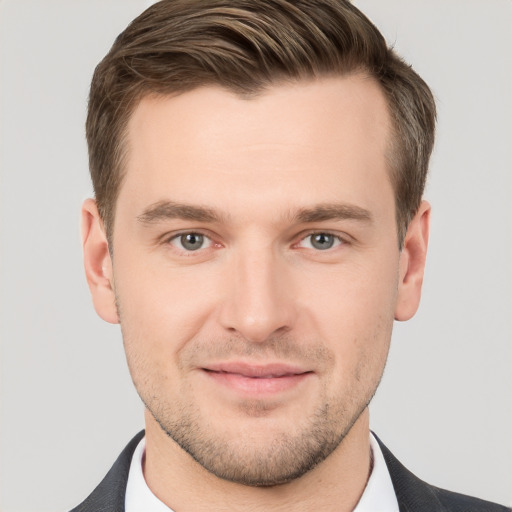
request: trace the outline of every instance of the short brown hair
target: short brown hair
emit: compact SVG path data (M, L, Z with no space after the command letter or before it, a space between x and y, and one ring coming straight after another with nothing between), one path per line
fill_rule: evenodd
M142 97L149 94L169 94L188 91L200 86L216 84L243 95L253 95L278 82L363 72L377 80L386 96L394 128L389 155L391 178L395 193L398 239L401 246L410 220L420 204L434 140L436 110L432 93L422 78L389 47L376 27L347 0L163 0L151 6L131 23L117 38L109 52L96 68L91 85L86 130L89 149L89 165L98 207L110 242L115 212L115 206L123 176L123 161L125 132L130 116Z

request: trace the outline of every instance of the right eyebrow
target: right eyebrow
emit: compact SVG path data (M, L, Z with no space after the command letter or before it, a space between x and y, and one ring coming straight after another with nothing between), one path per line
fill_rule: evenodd
M197 221L202 222L216 222L220 221L220 215L211 209L206 207L196 206L170 201L161 201L151 205L136 217L138 221L144 224L151 224L159 221L173 219L180 219Z

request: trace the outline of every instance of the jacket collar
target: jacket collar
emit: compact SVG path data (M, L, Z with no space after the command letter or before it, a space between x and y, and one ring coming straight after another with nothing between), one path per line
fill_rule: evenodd
M437 495L436 488L426 483L417 477L407 469L398 461L377 436L373 434L377 440L384 456L391 478L399 505L400 512L442 512L446 510L439 500Z
M146 432L141 431L134 437L121 453L107 474L86 500L70 512L125 512L125 496L128 477L132 456L138 444Z

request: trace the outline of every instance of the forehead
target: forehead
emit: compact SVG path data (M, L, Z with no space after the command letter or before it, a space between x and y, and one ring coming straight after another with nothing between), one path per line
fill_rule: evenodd
M365 188L377 178L384 183L389 181L386 156L391 129L386 100L379 86L373 79L358 75L276 85L251 98L243 98L221 87L203 87L179 95L161 97L147 96L140 101L128 123L126 169L120 197L126 194L142 202L170 199L183 201L183 194L204 205L217 201L225 205L227 198L233 206L238 198L243 202L269 199L272 191L286 201L298 195L311 196L311 201L316 201L315 192L323 194L322 202L336 201L342 188L345 200L350 201L352 195L364 200Z

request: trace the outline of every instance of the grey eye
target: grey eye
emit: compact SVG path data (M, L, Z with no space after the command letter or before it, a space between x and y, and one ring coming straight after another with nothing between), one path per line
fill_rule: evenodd
M326 232L317 232L315 233L311 233L301 240L298 246L303 248L312 249L319 251L323 251L328 250L343 244L343 240L339 236Z
M204 244L204 236L198 233L187 233L181 235L178 237L180 245L187 251L195 251L202 248Z
M317 233L309 236L310 240L311 246L319 250L326 250L331 248L335 245L336 238L335 236L327 233Z

